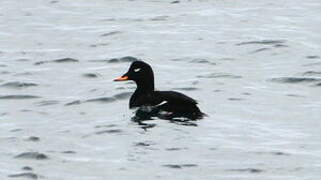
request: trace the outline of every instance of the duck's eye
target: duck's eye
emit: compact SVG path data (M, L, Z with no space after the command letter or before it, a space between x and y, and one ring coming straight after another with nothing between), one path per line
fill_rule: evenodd
M141 68L138 68L134 69L134 72L138 72L142 69Z

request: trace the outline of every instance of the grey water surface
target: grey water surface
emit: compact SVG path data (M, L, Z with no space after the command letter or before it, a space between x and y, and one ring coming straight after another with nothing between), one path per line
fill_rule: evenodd
M0 0L0 179L96 180L123 179L236 180L274 180L278 179L305 180L319 180L321 176L321 82L321 0L315 0L254 0L181 0L177 1L163 0L31 0L27 1L11 0ZM135 87L133 83L113 82L112 80L125 72L134 59L141 59L151 64L154 69L157 89L180 91L198 100L200 108L209 116L200 121L183 123L160 120L147 121L145 125L140 125L130 120L133 112L128 109L128 100Z

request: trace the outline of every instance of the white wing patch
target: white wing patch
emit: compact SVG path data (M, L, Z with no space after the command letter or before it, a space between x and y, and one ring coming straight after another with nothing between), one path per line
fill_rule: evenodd
M157 107L162 105L168 102L166 101L162 101L162 102L154 106L155 107Z
M134 69L134 72L138 72L142 69L141 68L138 68Z

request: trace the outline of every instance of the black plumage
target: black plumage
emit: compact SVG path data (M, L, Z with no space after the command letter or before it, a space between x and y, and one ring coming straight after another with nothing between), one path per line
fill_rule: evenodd
M173 91L155 91L154 84L154 74L152 69L150 65L142 61L134 61L131 65L127 73L119 78L115 79L115 81L120 81L133 80L137 84L137 88L131 97L129 104L129 108L139 108L136 112L136 118L141 119L149 119L156 116L163 119L186 118L192 120L201 119L205 115L200 110L197 105L197 101L179 92Z

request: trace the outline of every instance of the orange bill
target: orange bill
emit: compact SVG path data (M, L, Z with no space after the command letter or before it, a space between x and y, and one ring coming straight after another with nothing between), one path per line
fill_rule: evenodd
M124 81L128 80L128 76L122 76L120 77L113 80L115 81Z

